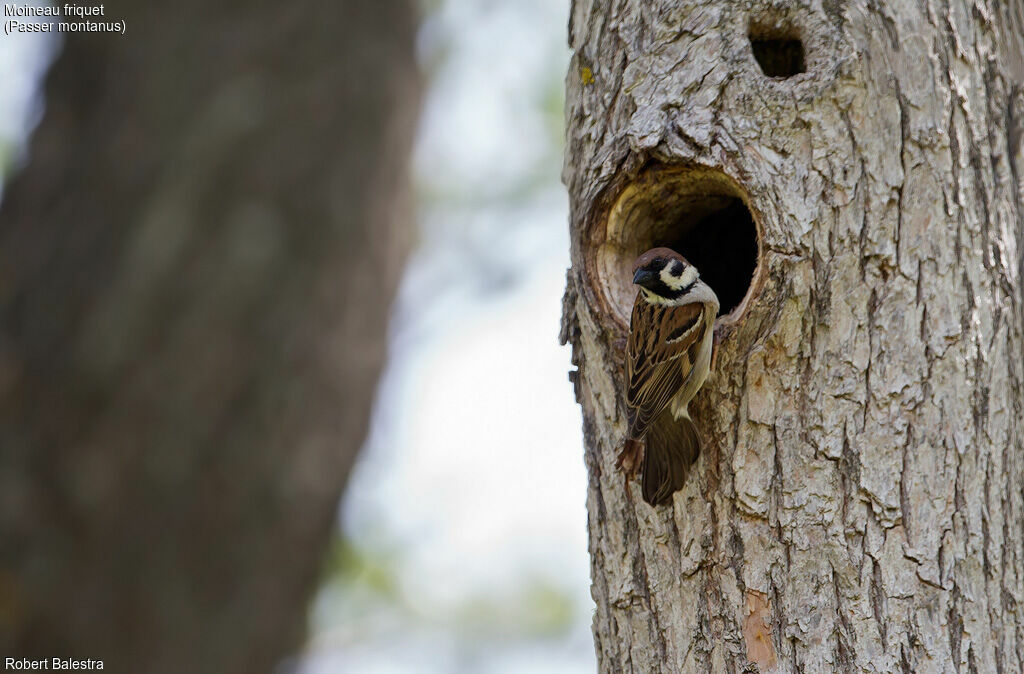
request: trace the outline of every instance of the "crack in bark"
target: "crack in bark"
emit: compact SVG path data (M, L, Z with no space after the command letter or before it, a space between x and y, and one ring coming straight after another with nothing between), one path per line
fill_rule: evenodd
M877 628L883 649L887 649L887 631L884 617L885 613L884 600L885 596L882 585L881 572L877 560L871 557L872 568L872 572L870 588L870 599Z

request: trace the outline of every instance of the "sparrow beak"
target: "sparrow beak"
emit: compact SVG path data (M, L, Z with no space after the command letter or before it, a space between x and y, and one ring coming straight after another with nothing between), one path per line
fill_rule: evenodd
M635 273L633 279L634 284L644 287L649 287L658 281L658 274L645 269L638 269Z

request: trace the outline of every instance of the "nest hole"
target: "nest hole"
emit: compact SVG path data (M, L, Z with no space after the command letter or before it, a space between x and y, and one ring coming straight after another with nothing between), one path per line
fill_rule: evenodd
M791 27L783 25L760 24L756 23L750 27L749 37L754 57L764 74L773 78L788 78L806 71L804 44L797 31Z
M636 257L650 248L665 246L677 251L696 266L703 280L714 290L720 301L719 316L733 323L740 318L748 304L759 268L760 231L747 206L745 197L738 185L723 173L701 169L659 169L646 172L624 189L609 211L596 248L596 271L601 292L614 314L627 326L637 290L632 284L631 269Z

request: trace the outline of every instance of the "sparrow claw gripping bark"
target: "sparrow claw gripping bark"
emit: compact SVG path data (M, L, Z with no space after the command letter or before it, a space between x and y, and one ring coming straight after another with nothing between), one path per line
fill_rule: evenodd
M635 475L639 470L643 454L643 445L640 441L633 439L627 439L618 455L616 462L616 468L623 471L628 476Z

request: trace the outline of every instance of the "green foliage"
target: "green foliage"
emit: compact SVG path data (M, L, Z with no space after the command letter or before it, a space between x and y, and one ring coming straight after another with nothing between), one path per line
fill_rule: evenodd
M402 582L400 576L401 550L361 546L338 535L334 540L324 571L323 587L325 592L315 620L321 627L321 631L346 634L353 643L371 642L396 629L406 634L440 631L476 641L509 642L563 637L572 629L578 608L569 590L546 578L528 575L524 580L516 580L514 587L492 588L482 586L453 605L432 605L424 603L423 596L431 596L430 589Z
M0 139L0 188L6 182L13 167L13 163L15 147L14 144L7 139Z
M356 546L349 540L338 534L332 542L325 567L325 583L333 583L362 591L366 594L374 595L384 601L398 602L399 596L396 567L397 559L395 554Z

